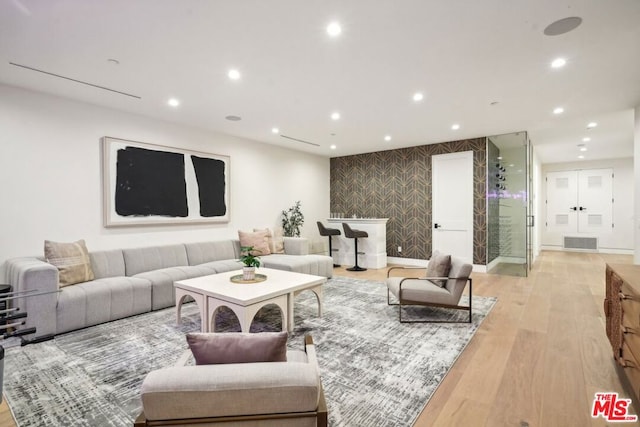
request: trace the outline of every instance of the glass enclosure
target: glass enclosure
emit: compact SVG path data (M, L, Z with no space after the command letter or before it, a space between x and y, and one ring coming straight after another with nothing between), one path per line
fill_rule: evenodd
M527 276L530 263L531 238L528 211L529 213L529 144L526 131L487 137L487 273L520 276Z

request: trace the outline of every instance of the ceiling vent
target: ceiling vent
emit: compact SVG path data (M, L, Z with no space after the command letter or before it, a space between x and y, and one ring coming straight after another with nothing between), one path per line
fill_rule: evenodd
M28 66L20 64L9 62L10 65L37 72L51 76L67 80L100 89L116 93L130 97L138 99L143 99L139 96L135 95L113 89L91 83L68 77L53 73L38 69Z
M321 145L307 141L292 137L284 135L281 134L280 136L287 139L302 143L318 147Z

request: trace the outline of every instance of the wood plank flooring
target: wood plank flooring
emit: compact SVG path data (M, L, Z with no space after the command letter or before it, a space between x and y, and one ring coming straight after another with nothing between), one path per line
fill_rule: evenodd
M630 397L623 389L616 373L611 350L606 338L602 305L605 288L604 281L605 263L632 263L631 256L546 251L541 254L528 278L472 273L474 294L499 297L497 303L439 387L417 420L415 427L440 426L504 426L523 427L550 426L575 427L608 425L602 418L592 419L589 412L596 391L615 391L626 397ZM333 274L375 280L384 280L387 269L353 273L337 267ZM16 426L4 401L0 407L0 426Z

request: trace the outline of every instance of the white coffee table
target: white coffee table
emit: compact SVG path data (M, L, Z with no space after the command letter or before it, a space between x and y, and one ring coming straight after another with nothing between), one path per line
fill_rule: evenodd
M322 285L327 282L325 277L265 268L259 268L255 273L266 275L267 279L262 282L247 284L231 283L230 277L242 274L242 270L238 270L174 282L176 301L176 312L178 325L181 321L181 309L184 298L190 295L196 302L200 311L202 332L215 331L215 315L218 308L225 306L233 310L240 322L242 332L248 332L255 314L263 307L269 304L275 304L281 308L283 329L286 325L287 331L292 332L294 321L293 309L295 295L304 290L311 290L316 295L318 302L318 315L322 316L322 302L323 298Z

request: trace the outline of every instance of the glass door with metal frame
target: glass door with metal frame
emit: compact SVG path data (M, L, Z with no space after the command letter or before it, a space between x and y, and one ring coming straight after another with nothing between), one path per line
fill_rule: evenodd
M530 162L529 143L526 131L508 134L492 136L487 139L487 273L520 276L527 276L531 258L531 237L529 196L530 184L529 180Z

